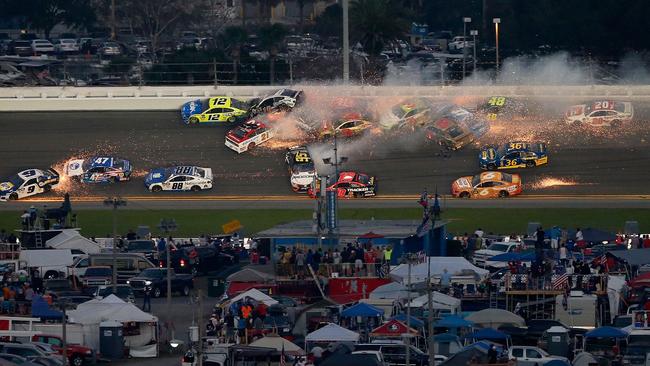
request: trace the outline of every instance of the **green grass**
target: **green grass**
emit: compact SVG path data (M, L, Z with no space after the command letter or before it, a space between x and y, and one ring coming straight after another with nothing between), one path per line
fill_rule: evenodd
M525 232L528 221L541 222L544 227L558 225L569 228L580 227L592 227L615 231L621 231L626 220L638 220L642 232L650 232L650 209L644 209L465 209L458 208L444 210L443 219L449 220L448 231L455 233L472 232L479 227L488 232L508 234ZM175 218L179 229L173 235L180 236L197 236L201 234L214 234L222 232L221 225L233 219L239 219L244 226L244 234L250 235L278 224L299 220L311 219L313 213L309 210L278 209L268 210L124 210L118 212L118 232L124 233L130 228L134 229L139 225L148 225L155 233L161 218ZM88 236L103 237L112 232L112 221L111 210L77 210L78 224L82 229L82 234ZM345 209L340 211L340 219L421 219L422 209L411 209ZM0 211L0 228L11 229L19 228L21 212Z

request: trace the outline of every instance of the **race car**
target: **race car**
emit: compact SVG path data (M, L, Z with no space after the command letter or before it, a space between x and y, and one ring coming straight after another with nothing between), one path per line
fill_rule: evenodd
M28 169L19 172L5 181L0 183L0 201L15 200L35 195L49 191L59 183L59 174L52 169L43 170L39 169Z
M238 153L241 153L252 149L268 140L274 136L275 132L269 125L264 122L256 120L250 120L240 126L227 132L225 139L225 145Z
M376 178L363 173L349 171L347 172L340 172L338 176L330 176L327 180L327 191L335 191L338 197L356 198L376 196L377 190ZM314 198L320 189L318 179L314 189L309 188L308 193L310 197Z
M302 91L297 91L289 89L281 89L273 94L261 98L257 98L250 101L250 115L254 116L258 114L273 111L287 111L292 109L302 101Z
M220 96L204 100L199 99L185 103L181 109L181 116L185 124L209 123L226 122L233 123L244 118L248 115L249 104L245 102L231 97Z
M168 191L199 191L213 188L213 178L212 169L195 166L176 166L173 167L153 169L145 178L145 185L147 189L153 192Z
M614 127L618 127L623 123L631 121L634 115L634 109L631 102L625 102L606 100L600 100L586 104L576 105L569 107L565 114L565 122L573 124L587 124L596 127L609 126Z
M389 130L409 126L413 127L417 126L421 126L432 120L432 103L428 100L424 98L416 98L416 99L405 101L396 105L380 117L380 126L385 130Z
M484 172L477 175L461 177L453 182L451 188L452 196L459 198L493 198L497 197L502 198L518 195L522 192L522 186L520 176L516 174L510 174L498 172Z
M487 120L508 119L514 119L524 117L533 114L538 107L531 104L531 102L502 96L493 96L488 98L483 102L477 106L476 112L484 116Z
M546 145L542 143L511 142L499 148L489 146L483 149L479 154L479 164L482 169L492 170L501 169L524 168L522 167L531 168L548 163L548 155Z
M360 113L346 113L339 119L333 122L324 122L319 137L323 139L331 138L335 133L337 136L348 137L352 137L360 135L372 127L372 123L367 120Z
M290 181L291 187L294 192L306 192L311 187L316 176L316 171L314 163L306 147L307 146L297 146L289 148L285 156L285 160L288 166L290 175Z
M430 141L434 141L451 150L457 150L479 139L489 131L489 124L483 119L464 108L456 106L449 106L439 112L441 117L437 118L432 122L426 124L424 129L426 138Z
M101 156L97 156L89 159L75 159L68 161L65 165L65 174L70 177L84 183L108 183L124 181L129 181L133 168L131 164L128 160L113 157Z

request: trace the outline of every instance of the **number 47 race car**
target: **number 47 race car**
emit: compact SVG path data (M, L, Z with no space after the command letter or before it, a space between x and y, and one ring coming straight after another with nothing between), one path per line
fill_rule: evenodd
M212 188L213 182L212 169L193 166L177 166L175 167L154 169L145 177L145 185L147 189L153 192L168 191L198 191Z

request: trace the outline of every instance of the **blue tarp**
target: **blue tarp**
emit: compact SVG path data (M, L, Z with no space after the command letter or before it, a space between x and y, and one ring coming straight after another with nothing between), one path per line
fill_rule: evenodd
M358 317L356 316L365 317L378 317L384 315L384 310L376 307L372 305L365 303L359 303L346 309L341 313L341 317Z
M481 340L507 340L510 336L506 334L491 328L485 328L477 331L464 337L468 339L473 339L478 341Z
M586 333L585 336L587 338L626 338L628 335L628 333L618 328L613 327L609 326L603 326Z
M409 323L410 327L417 329L422 328L424 327L425 323L421 320L414 316L411 316L410 319ZM397 320L402 322L406 324L407 323L407 319L406 314L401 313L391 318L391 320Z
M46 301L40 296L34 296L32 302L32 317L40 318L42 320L49 320L62 319L63 315L62 312L51 309Z
M464 319L455 315L451 315L444 318L440 320L434 324L435 327L456 328L473 327L473 322Z
M487 260L492 261L498 261L502 262L517 261L531 261L535 260L535 252L509 252L507 253L499 254L492 257Z
M570 364L563 360L555 359L557 360L552 360L548 362L545 363L544 366L570 366Z

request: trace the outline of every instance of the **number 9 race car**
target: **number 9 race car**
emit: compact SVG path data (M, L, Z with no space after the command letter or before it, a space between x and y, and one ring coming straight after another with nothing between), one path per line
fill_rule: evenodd
M515 174L510 174L498 172L484 172L478 175L462 177L453 182L451 188L452 196L459 198L494 198L496 197L503 198L520 194L522 191L522 183L519 175Z
M108 183L124 181L128 181L132 172L132 166L128 160L111 157L93 157L89 159L76 159L68 161L65 166L65 174L69 177L76 179L84 183Z
M207 123L226 122L233 123L247 116L249 106L246 102L230 97L221 96L211 98L207 100L195 100L184 104L181 109L181 116L185 124Z
M589 104L584 104L571 106L565 113L565 119L566 123L579 124L584 123L596 127L606 126L619 127L622 123L631 121L634 115L634 109L631 102L625 102L602 100L600 101L594 101Z
M178 166L174 167L153 169L145 178L145 185L147 189L153 192L168 191L198 191L206 189L211 189L213 184L213 177L211 169L194 166Z
M11 177L6 181L0 183L0 201L15 200L31 196L49 191L59 183L59 174L52 169L45 170L37 169L28 169L22 171Z
M479 154L479 164L482 169L492 170L501 169L524 168L522 167L531 168L548 163L548 155L546 145L542 143L510 142L499 148L490 146L483 149Z

